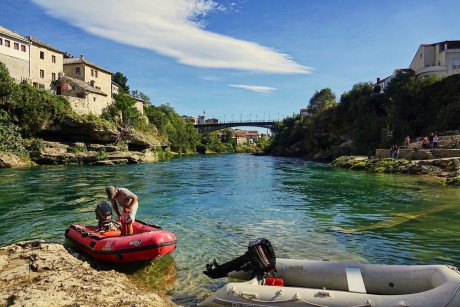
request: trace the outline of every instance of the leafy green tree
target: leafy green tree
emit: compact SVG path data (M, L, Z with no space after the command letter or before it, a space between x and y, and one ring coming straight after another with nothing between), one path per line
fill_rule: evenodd
M128 80L129 79L120 72L118 72L112 75L112 81L119 85L121 90L126 93L128 93L130 92L129 87L127 84Z
M0 110L0 151L10 152L17 155L26 155L26 150L22 136L19 127L14 124L11 119L9 114L4 110Z
M65 118L65 116L71 112L70 106L64 97L52 95L46 91L37 89L26 83L21 83L16 89L16 98L21 103L16 103L13 111L17 119L18 119L16 123L21 129L23 135L28 137L38 135L48 124L57 123Z
M1 99L7 96L11 93L13 86L14 82L12 78L10 77L9 72L7 68L4 63L0 61L0 99Z
M164 136L171 144L171 149L174 151L184 153L195 152L199 139L198 133L195 127L189 122L185 120L179 115L175 111L169 104L164 104L157 107L155 106L150 106L144 107L144 113L149 120L149 122L155 126L159 134Z
M317 89L314 94L309 101L308 108L311 112L311 113L316 114L323 110L333 106L336 104L336 97L335 95L330 88L325 88L321 90L318 93Z
M141 91L139 93L139 99L141 99L143 101L148 103L151 102L150 97L145 94Z
M442 77L436 76L418 77L411 75L403 74L399 74L392 79L385 92L388 97L390 102L389 108L389 114L394 130L394 138L402 140L407 135L412 135L419 136L428 133L428 129L436 120L436 116L439 111L439 106L431 108L429 104L430 97L433 96L433 92L432 87L442 81Z
M116 110L120 111L122 115L122 123L132 122L139 117L140 117L140 113L139 112L135 106L136 101L133 97L123 92L118 93L120 94L115 94L114 96L115 102L114 106Z

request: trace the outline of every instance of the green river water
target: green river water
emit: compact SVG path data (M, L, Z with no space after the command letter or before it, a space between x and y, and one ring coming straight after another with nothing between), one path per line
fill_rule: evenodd
M118 166L59 166L0 170L0 247L19 241L37 239L65 243L64 232L69 224L96 224L94 207L106 198L104 187L108 185L127 187L139 196L139 208L137 216L140 220L157 224L175 233L178 240L176 252L147 264L132 264L114 268L134 277L141 283L154 290L167 292L177 304L193 306L225 283L226 279L212 280L201 273L206 263L215 258L220 262L225 262L245 253L249 242L260 237L268 238L274 246L277 257L304 259L322 259L392 264L423 264L442 263L460 266L460 201L460 189L440 186L438 182L426 177L367 173L336 169L328 165L291 158L259 157L246 154L188 156L155 163Z

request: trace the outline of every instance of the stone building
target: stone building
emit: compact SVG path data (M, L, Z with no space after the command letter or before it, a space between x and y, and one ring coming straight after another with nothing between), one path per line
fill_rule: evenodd
M8 68L10 76L18 83L25 81L29 81L30 77L30 60L29 56L30 50L30 42L24 37L15 32L9 30L0 26L0 61Z
M56 81L57 93L59 95L65 96L71 107L77 114L87 114L91 113L96 115L100 115L104 109L108 106L107 101L112 101L110 97L105 93L98 89L79 79L68 77L70 76L63 76Z
M72 94L72 97L81 99L81 105L88 105L86 112L82 113L84 109L81 109L79 113L85 114L92 113L99 116L105 108L113 103L112 98L112 87L111 72L85 59L83 55L77 58L66 55L64 59L64 76L70 78L66 81L77 83L73 80L78 80L83 81L78 85L83 85L84 82L91 88L80 86L84 91L76 92ZM65 95L72 93L62 89L62 81L61 83L61 87L58 92Z
M64 52L57 49L31 36L26 36L30 43L30 81L33 86L42 89L49 90L54 94L56 91L56 87L54 83L62 74L63 70L63 58Z

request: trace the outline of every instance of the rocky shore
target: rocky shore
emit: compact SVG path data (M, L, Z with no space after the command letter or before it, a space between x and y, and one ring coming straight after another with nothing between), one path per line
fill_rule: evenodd
M442 183L454 186L460 186L460 157L442 158L422 160L413 160L385 158L386 159L369 159L363 156L342 156L330 163L335 166L349 169L381 173L409 174L414 175L426 175L439 178Z
M58 125L50 126L40 131L40 138L29 141L27 147L29 152L28 156L20 157L10 153L0 151L0 168L10 168L27 167L37 165L58 165L75 164L98 165L131 164L143 162L152 162L157 161L165 155L164 150L170 144L150 135L144 134L133 129L128 129L120 142L116 142L120 132L113 126L96 119L88 121L77 116L71 117L69 116Z
M61 244L38 241L17 243L0 249L0 306L7 306L139 306L148 306L165 307L176 306L167 297L151 292L132 281L127 275L112 270L108 271L99 270L69 251Z

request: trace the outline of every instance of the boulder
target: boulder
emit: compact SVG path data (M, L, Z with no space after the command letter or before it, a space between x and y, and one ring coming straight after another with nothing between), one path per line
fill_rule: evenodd
M102 121L97 118L91 121L78 116L68 116L57 125L52 125L43 130L41 134L44 139L51 139L56 138L70 142L105 144L114 144L120 133L115 125ZM161 147L161 142L152 136L141 133L133 129L129 129L124 133L122 141L131 148L140 149Z
M0 168L11 168L28 167L33 166L36 164L27 158L21 157L20 157L11 153L0 151Z

